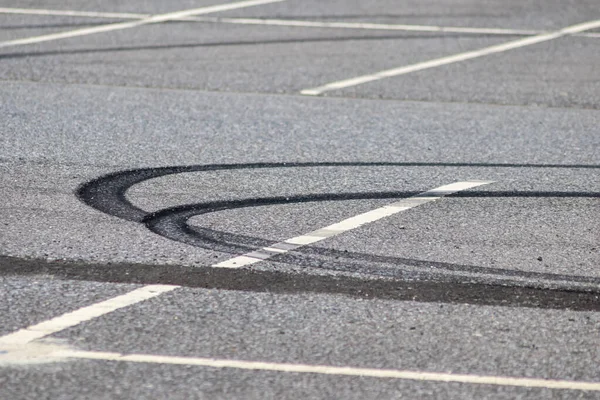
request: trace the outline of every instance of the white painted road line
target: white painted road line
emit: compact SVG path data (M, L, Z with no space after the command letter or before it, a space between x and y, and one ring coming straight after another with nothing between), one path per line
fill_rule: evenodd
M451 193L491 183L493 181L465 181L446 185L433 189L366 213L344 220L340 222L307 234L289 239L247 254L235 257L212 266L212 267L237 268L256 263L277 254L281 254L308 244L316 242L382 218L438 199ZM147 285L130 292L62 315L49 320L0 337L0 350L2 345L23 345L78 324L109 313L113 311L171 291L179 287L175 285Z
M539 30L494 28L466 27L429 25L395 24L366 23L362 22L327 22L285 19L247 18L199 17L183 17L170 19L172 21L190 21L249 25L264 25L313 28L325 28L371 30L400 31L455 33L462 33L483 35L539 35L547 32ZM49 16L63 16L110 19L142 19L149 18L153 14L96 12L69 10L31 9L15 8L0 8L0 14L44 15ZM600 38L600 33L575 33L574 36L594 38Z
M467 181L446 185L421 193L416 196L404 199L397 202L347 219L335 224L277 243L213 265L213 267L228 268L238 268L250 265L267 259L279 254L282 254L300 247L326 239L359 227L365 224L376 221L381 219L429 202L437 200L446 195L471 188L491 183L491 181Z
M594 20L564 28L560 30L520 39L476 50L439 58L406 66L380 71L375 73L338 81L327 84L317 87L301 90L300 94L316 96L329 91L342 89L370 82L432 68L476 58L492 54L499 53L539 43L582 32L600 27L600 20Z
M163 293L171 291L178 287L173 285L147 285L122 295L70 312L49 320L28 327L7 335L0 337L0 346L5 345L23 345L51 334L56 333L97 317L157 296Z
M158 23L191 16L220 12L248 7L285 1L286 0L249 0L238 2L218 5L192 9L150 16L142 19L127 22L115 23L93 27L74 30L58 33L0 42L0 48L14 46L25 45L68 38L105 32L127 29L149 24Z
M404 370L345 367L320 365L292 364L221 359L135 354L124 354L109 352L79 351L67 349L54 352L52 356L58 358L65 358L95 360L163 364L210 367L215 368L226 368L294 373L305 373L344 376L352 376L408 380L493 385L553 389L600 391L600 382L589 382L562 380L510 377L426 372Z
M0 14L8 14L31 15L54 16L88 17L91 18L120 19L141 19L151 17L151 14L125 13L99 12L78 11L72 10L60 10L38 9L8 8L0 8Z
M498 35L534 35L542 32L533 30L490 28L453 27L422 25L365 23L355 22L325 22L298 20L290 20L255 18L234 18L202 17L183 17L172 20L251 25L264 25L294 27L325 28L402 31L431 32L464 33ZM151 17L151 14L95 12L68 10L31 9L13 8L0 8L0 14L13 14L63 16L122 19L142 19Z
M295 20L268 19L252 18L197 18L191 17L186 20L191 20L209 22L235 24L260 25L323 28L357 29L368 30L381 30L404 31L427 32L464 33L499 35L532 35L540 33L539 31L529 30L519 30L515 29L455 27L422 25L394 24L364 23L356 22L326 22Z

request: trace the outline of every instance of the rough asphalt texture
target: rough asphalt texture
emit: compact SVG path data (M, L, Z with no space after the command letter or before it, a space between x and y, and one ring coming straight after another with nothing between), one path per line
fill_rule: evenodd
M519 36L238 25L214 22L173 22L24 46L0 48L0 184L2 188L0 243L0 336L154 282L182 285L178 290L56 333L49 339L84 350L554 379L599 382L600 342L600 180L600 37L571 36L515 50L331 92L321 97L300 96L298 91L331 82L514 40ZM559 390L100 361L77 360L54 364L0 365L0 399L286 398L355 399L435 398L443 399L600 398L598 392ZM290 1L215 14L210 16L550 30L600 18L597 1L433 1ZM245 207L196 215L188 221L193 233L212 237L193 246L157 235L140 222L124 220L88 207L75 194L82 184L104 175L137 168L237 164L240 168L175 174L137 183L126 192L127 199L145 214L187 204L251 200ZM495 182L403 212L244 270L212 272L208 266L257 248L294 237L441 185L473 178ZM0 14L0 42L119 21L97 18ZM23 8L156 14L211 5L211 1L76 2L27 0L17 5ZM361 200L313 201L262 206L255 199L304 196L309 199L324 194L363 196ZM251 167L257 163L316 163L309 167ZM334 162L356 163L343 166L318 165ZM16 7L1 0L0 7Z

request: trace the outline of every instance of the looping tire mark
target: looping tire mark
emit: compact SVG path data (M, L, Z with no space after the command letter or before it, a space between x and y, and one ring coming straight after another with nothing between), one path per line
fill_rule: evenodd
M593 165L445 163L343 162L311 162L307 163L266 163L198 165L135 169L108 174L83 184L77 191L77 195L82 202L104 213L129 221L142 223L153 232L169 239L198 247L237 254L241 251L265 246L273 242L268 240L190 226L187 221L193 216L229 209L270 205L343 200L401 198L411 196L419 192L371 192L318 194L298 196L254 198L183 205L164 209L150 213L132 204L125 196L126 191L135 185L148 180L170 175L193 172L257 169L323 167L410 167L429 166L454 167L539 168L600 168L600 166ZM320 260L318 268L394 276L399 274L403 277L454 280L457 272L471 274L469 281L479 281L490 284L490 277L501 284L530 285L533 279L545 281L544 287L575 286L595 290L600 286L600 279L591 277L521 271L381 256L308 247L301 257L292 253L276 256L278 262L285 262L314 267L310 262L311 258L324 257L325 261ZM449 197L577 197L600 198L600 192L490 192L470 191L455 193ZM409 266L418 269L409 273L401 270L365 265L365 261L376 264ZM346 260L343 264L332 260L341 258ZM523 279L530 281L523 284Z

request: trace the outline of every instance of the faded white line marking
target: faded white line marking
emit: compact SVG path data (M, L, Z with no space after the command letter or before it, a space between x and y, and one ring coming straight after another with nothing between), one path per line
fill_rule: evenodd
M127 29L137 27L144 25L158 23L191 16L218 12L260 5L284 1L286 0L250 0L238 2L218 5L192 9L156 15L134 21L108 24L94 27L86 28L51 34L0 42L0 48L14 46L24 45L56 40L106 32Z
M318 87L302 90L300 93L304 95L319 95L325 92L346 88L370 82L432 68L502 52L527 46L559 38L565 36L593 29L600 27L600 20L594 20L564 28L555 32L545 33L530 37L520 39L472 51L465 52L397 68L380 71L375 73L338 81L323 85Z
M74 10L60 10L38 9L8 8L0 8L0 13L5 14L35 15L50 16L61 16L84 17L95 18L118 19L141 19L150 17L152 14L123 13L101 12L76 11Z
M600 382L589 382L566 380L543 379L461 374L426 372L403 370L348 367L317 365L279 363L235 360L138 354L124 354L109 352L81 351L65 349L51 354L55 357L79 359L162 364L197 366L216 368L226 368L282 372L289 373L305 373L344 376L353 376L394 379L441 382L449 382L534 388L597 391L600 391Z
M346 22L338 21L326 22L299 20L254 18L194 17L171 18L172 21L189 21L234 24L253 25L264 25L294 27L370 30L403 31L428 32L480 34L493 35L539 35L547 32L541 30L494 28L468 27L426 25L370 23L364 22ZM99 12L68 10L32 9L14 8L0 8L0 14L44 15L49 16L65 16L110 19L140 19L149 18L153 14ZM600 33L575 33L574 36L594 38L600 38Z
M325 28L404 31L465 33L499 35L530 35L539 34L541 31L531 30L492 28L434 26L428 25L394 24L388 24L353 22L325 22L298 20L290 20L255 18L230 18L208 17L183 17L172 20L251 25L264 25L294 27ZM0 8L0 13L13 14L60 16L124 19L141 19L150 17L150 14L125 13L93 12L65 10L32 9L10 8Z
M491 183L491 181L467 181L449 184L421 193L416 196L404 199L377 209L352 217L312 232L277 243L213 265L213 267L228 268L238 268L250 265L270 258L276 255L286 253L291 250L332 237L367 224L429 202L437 200L446 195L459 191ZM277 248L277 253L271 251L273 247Z
M234 24L263 25L297 27L326 28L351 29L374 30L409 31L422 32L436 32L459 33L485 34L496 35L531 35L538 34L540 31L528 30L492 28L478 28L446 26L419 25L401 24L389 24L354 22L325 22L298 20L265 19L257 18L196 18L192 17L187 19L192 20L210 22Z
M7 345L23 345L51 334L56 333L97 317L157 296L163 293L171 291L178 287L173 285L147 285L122 295L70 312L49 320L28 327L7 335L0 337L0 346Z

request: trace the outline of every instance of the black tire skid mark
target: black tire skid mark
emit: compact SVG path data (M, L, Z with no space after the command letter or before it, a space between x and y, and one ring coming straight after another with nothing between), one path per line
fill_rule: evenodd
M134 185L155 178L182 173L229 170L320 167L413 167L417 166L529 168L600 168L595 165L466 163L370 162L308 162L304 163L265 163L194 165L135 169L108 174L84 184L77 190L77 197L86 204L102 212L125 220L142 223L153 232L169 239L197 247L234 254L266 246L274 242L259 238L251 238L253 243L266 243L261 246L248 245L249 238L225 232L192 227L187 223L190 218L198 215L231 209L269 205L366 199L393 199L409 197L419 192L375 192L333 193L296 196L255 198L182 205L150 213L132 204L126 197L125 192ZM318 268L341 271L347 271L351 263L359 260L388 265L418 267L425 271L408 273L400 269L394 271L389 268L369 268L362 264L360 268L354 267L355 272L368 272L379 275L407 277L421 279L439 279L457 272L497 276L497 283L522 286L532 284L518 281L518 279L539 279L554 282L559 286L565 282L590 285L593 289L600 286L600 279L592 277L511 270L393 257L378 256L353 252L344 252L307 246L302 250L273 257L277 262L290 263L298 266L315 267L310 262L317 255L332 260L346 259L350 262L320 262ZM498 192L470 191L455 193L449 197L515 197L528 198L551 197L565 198L569 197L600 198L600 192ZM468 277L469 281L479 278Z

